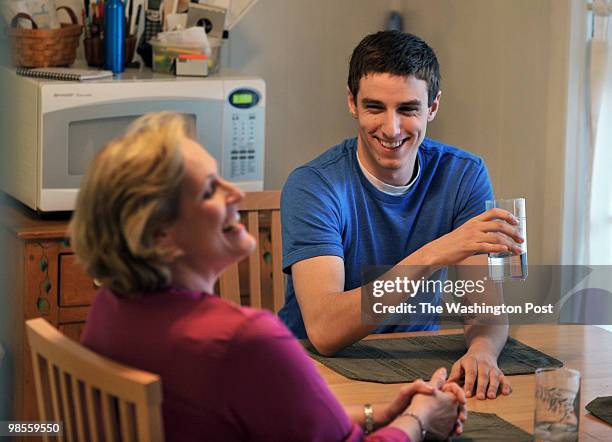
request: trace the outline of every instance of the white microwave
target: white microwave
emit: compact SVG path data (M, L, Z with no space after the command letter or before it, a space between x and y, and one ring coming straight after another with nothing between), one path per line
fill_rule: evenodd
M217 159L221 175L245 191L258 191L263 189L265 128L265 83L261 78L242 76L213 76L205 78L179 77L130 71L112 79L79 82L35 79L16 75L15 70L2 68L0 73L3 90L4 114L2 118L2 158L0 162L0 185L2 190L39 212L69 211L73 210L82 175L96 151L113 138L121 134L133 120L146 113L169 110L184 114L193 122L199 142Z

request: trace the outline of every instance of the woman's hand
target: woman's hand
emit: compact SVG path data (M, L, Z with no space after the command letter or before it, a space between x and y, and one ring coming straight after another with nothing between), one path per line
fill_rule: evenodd
M418 394L414 396L412 402L406 411L411 414L419 417L424 429L428 435L438 439L447 439L451 436L453 432L461 433L463 420L467 417L464 404L463 407L457 398L454 387L442 387L448 391L437 390L431 395L424 395Z
M447 372L445 368L441 367L434 372L429 383L445 393L449 393L453 394L458 402L458 413L455 425L453 429L453 433L460 435L463 431L463 423L467 418L467 404L466 395L463 389L456 383L447 381Z
M404 387L396 399L383 408L387 413L395 413L407 404L407 408L398 414L391 423L391 426L399 428L408 434L411 440L419 441L421 430L426 431L436 438L448 438L452 433L461 434L463 430L463 423L467 417L466 398L463 389L454 382L446 382L447 372L445 368L440 368L433 373L430 382L417 381ZM385 425L381 421L378 425Z
M463 431L463 424L467 418L468 411L467 410L466 399L465 394L462 388L457 384L453 382L447 382L442 388L442 392L454 394L459 403L457 420L453 429L454 434L461 435Z
M453 382L446 382L447 372L445 368L441 367L433 373L429 382L425 382L420 379L404 386L400 390L398 394L391 402L384 404L375 404L373 408L374 410L374 422L375 428L379 428L388 424L403 413L409 406L413 398L417 394L432 395L436 389L448 393L454 394L459 404L459 408L456 428L458 429L457 434L460 434L462 430L462 424L467 416L466 401L466 397L462 388L457 384Z
M421 394L428 395L433 394L436 387L420 379L411 383L401 387L396 397L391 402L384 404L374 405L374 424L375 428L379 428L388 424L404 412L411 402L415 394Z

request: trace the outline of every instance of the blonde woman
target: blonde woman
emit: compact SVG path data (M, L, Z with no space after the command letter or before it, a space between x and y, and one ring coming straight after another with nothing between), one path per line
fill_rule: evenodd
M221 272L229 265L251 253L256 243L238 219L237 204L243 196L240 190L219 177L215 160L191 137L183 117L172 113L149 114L135 121L124 136L113 141L98 153L84 177L71 226L72 239L77 255L86 269L104 285L94 300L82 342L95 351L120 362L159 374L162 380L164 429L168 441L222 440L306 441L372 440L419 441L426 430L438 437L447 437L454 431L459 432L466 413L464 392L455 384L445 384L445 370L437 370L429 384L418 381L400 388L394 402L373 406L373 434L364 436L365 417L362 407L344 408L336 400L297 341L275 316L265 311L239 307L211 294Z

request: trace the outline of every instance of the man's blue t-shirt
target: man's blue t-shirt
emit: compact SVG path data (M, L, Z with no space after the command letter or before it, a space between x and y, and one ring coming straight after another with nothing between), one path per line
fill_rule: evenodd
M480 158L472 154L427 138L419 147L417 157L421 172L406 194L395 196L381 192L365 177L356 159L357 139L346 140L290 174L281 194L282 239L283 243L283 269L288 275L285 304L278 314L298 339L307 337L302 315L295 294L291 274L291 266L299 261L318 256L339 256L344 260L345 278L344 292L359 287L370 281L362 281L363 266L392 266L426 244L454 230L470 219L485 211L485 200L493 198L492 187L485 164ZM438 329L436 317L432 316L425 321L410 325L381 326L375 332L394 332Z

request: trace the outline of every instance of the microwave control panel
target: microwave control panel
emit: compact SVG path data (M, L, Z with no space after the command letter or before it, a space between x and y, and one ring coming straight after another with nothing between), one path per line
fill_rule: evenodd
M263 182L264 152L264 108L260 105L261 95L256 89L244 87L231 91L227 97L225 117L223 162L224 176L231 181L248 181Z

